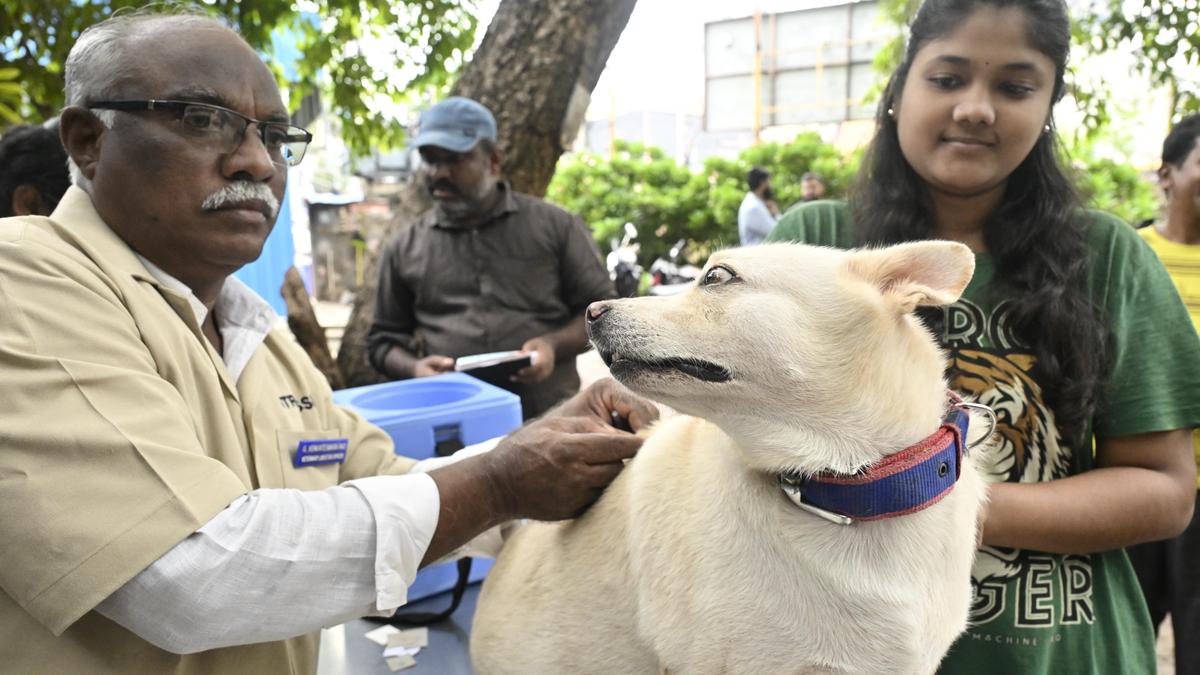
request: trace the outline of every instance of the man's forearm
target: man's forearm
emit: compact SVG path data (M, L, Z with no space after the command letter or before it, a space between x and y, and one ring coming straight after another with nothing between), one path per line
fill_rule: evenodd
M188 653L241 644L284 639L374 611L388 611L403 603L386 599L401 596L434 529L436 487L423 475L373 477L322 491L262 489L241 498L145 569L98 606L99 612L160 648L175 653ZM380 551L378 541L397 543Z
M510 497L505 486L501 485L495 471L490 465L488 454L474 456L433 470L428 474L436 483L440 499L440 509L436 529L420 566L429 564L453 552L484 531L514 518Z
M391 347L385 355L383 362L384 374L394 379L408 379L415 376L415 366L419 358L397 345Z

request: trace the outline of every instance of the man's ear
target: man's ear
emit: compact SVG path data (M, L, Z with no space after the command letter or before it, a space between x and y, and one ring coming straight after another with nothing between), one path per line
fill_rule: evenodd
M85 178L89 181L93 180L107 127L93 112L79 106L72 106L65 109L60 116L59 126L60 137L66 151Z
M32 215L47 216L51 211L43 200L41 195L37 188L30 184L20 184L13 190L11 209L13 215L20 216Z
M1160 188L1169 195L1173 174L1173 167L1170 163L1165 163L1157 170L1158 181Z
M851 251L845 266L851 274L872 284L902 313L912 312L919 306L941 306L954 302L966 288L974 272L975 258L970 248L958 242L931 240L901 244L884 248Z
M493 145L493 148L490 154L489 162L492 172L498 176L501 174L501 170L503 158L503 154L497 145Z

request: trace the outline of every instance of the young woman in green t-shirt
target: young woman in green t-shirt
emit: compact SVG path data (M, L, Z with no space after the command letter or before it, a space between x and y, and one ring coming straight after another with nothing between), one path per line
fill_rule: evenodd
M818 202L798 206L783 218L769 238L848 247L937 237L964 242L977 252L977 273L963 299L929 321L951 353L951 385L997 410L999 447L991 459L992 487L973 579L972 625L947 656L941 672L982 674L1154 672L1153 636L1139 590L1121 546L1177 535L1191 519L1195 474L1189 429L1200 422L1200 345L1162 267L1130 227L1105 214L1084 211L1071 182L1058 161L1052 107L1062 96L1071 29L1062 0L925 0L913 23L904 59L889 83L877 117L877 129L850 203Z

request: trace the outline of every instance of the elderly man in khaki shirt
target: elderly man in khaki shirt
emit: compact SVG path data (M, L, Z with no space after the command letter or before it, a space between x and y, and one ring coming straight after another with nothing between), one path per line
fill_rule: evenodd
M418 465L395 454L386 434L332 403L328 386L287 336L274 333L270 308L230 274L259 255L284 192L287 168L300 160L311 136L290 124L271 73L239 35L202 16L134 13L100 23L81 34L67 62L67 107L60 123L75 182L51 217L0 219L0 372L4 373L0 426L0 668L8 672L147 673L314 672L318 629L364 613L387 613L401 605L419 566L451 553L489 528L511 518L561 519L586 509L640 445L636 436L610 426L615 414L636 429L654 417L653 408L610 383L585 391L546 418L503 439L493 450L448 463ZM325 463L306 463L314 446Z

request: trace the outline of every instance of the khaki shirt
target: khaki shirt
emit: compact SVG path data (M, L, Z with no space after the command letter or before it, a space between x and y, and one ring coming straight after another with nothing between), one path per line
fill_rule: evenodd
M0 409L0 603L0 671L24 673L312 673L316 670L317 635L180 656L162 651L92 610L97 604L243 494L257 488L322 489L353 478L407 471L413 461L396 455L386 433L332 403L330 387L290 336L275 331L258 347L235 385L218 353L203 336L186 297L159 284L120 238L101 221L86 193L73 186L50 217L0 219ZM349 453L344 463L293 469L292 457L300 440L349 438Z

